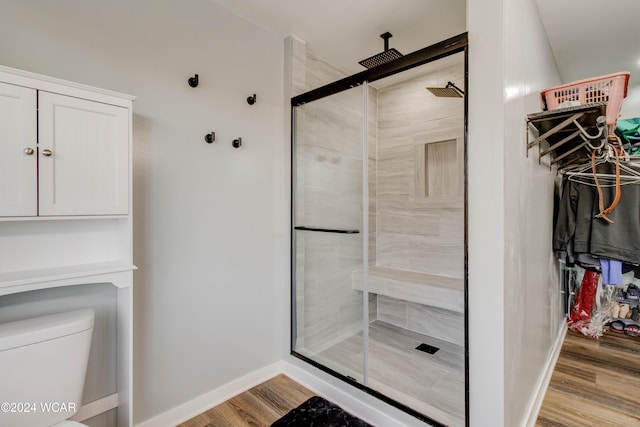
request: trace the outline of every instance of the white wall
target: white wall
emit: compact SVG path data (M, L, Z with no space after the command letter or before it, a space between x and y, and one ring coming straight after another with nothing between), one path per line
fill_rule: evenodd
M274 252L282 217L287 216L283 194L283 40L238 18L208 0L116 0L92 2L78 0L28 1L4 1L0 18L0 64L136 95L134 106L134 260L140 269L135 275L135 313L134 420L139 423L281 358L283 296L276 282L282 282L283 252ZM198 88L188 87L186 78L198 72L201 82ZM215 130L218 143L210 145L203 143L204 134ZM231 140L242 136L245 145L237 151L231 147ZM256 92L258 103L249 107L245 98Z
M473 427L504 426L505 397L504 392L504 232L504 169L496 166L504 164L504 69L505 65L503 0L467 0L467 21L469 36L468 135L468 308L470 421Z
M507 399L504 426L524 425L540 380L548 366L547 361L563 323L563 316L557 272L557 265L552 252L553 202L555 171L551 172L547 165L539 165L535 149L525 156L526 138L524 123L527 114L541 111L539 91L561 83L549 44L533 0L510 0L504 2L505 24L505 73L504 77L505 111L504 145L505 211L504 225L505 233L504 275L505 285L504 311L505 333L505 395Z
M560 82L547 40L532 0L503 1L469 0L468 11L470 45L469 130L469 237L470 398L472 426L519 426L525 422L561 325L561 316L557 280L551 252L551 231L553 196L553 174L534 157L525 155L525 115L540 110L538 91Z
M640 117L640 85L628 86L627 97L623 101L621 111L621 118L633 118Z

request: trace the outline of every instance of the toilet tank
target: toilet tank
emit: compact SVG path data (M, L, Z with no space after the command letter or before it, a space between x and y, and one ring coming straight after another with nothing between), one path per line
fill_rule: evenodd
M0 406L0 426L25 427L49 427L70 418L80 408L94 322L94 311L90 309L82 309L53 315L0 324Z

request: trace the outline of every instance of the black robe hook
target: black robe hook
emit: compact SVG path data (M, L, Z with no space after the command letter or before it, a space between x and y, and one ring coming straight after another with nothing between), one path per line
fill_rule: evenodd
M254 95L248 97L247 100L248 104L251 105L255 104L257 99L256 98L256 94L252 94Z
M198 86L199 82L198 74L195 74L194 77L189 78L188 80L188 84L192 87L194 87L194 88Z

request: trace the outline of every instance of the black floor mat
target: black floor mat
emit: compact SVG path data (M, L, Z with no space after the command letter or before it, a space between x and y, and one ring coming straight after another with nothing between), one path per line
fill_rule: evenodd
M303 403L272 424L271 427L373 427L373 426L346 412L336 405L318 396L314 396Z

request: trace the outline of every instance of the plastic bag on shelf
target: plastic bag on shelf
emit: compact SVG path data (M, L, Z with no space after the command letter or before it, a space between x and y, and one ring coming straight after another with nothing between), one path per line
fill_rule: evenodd
M618 296L621 291L620 286L608 285L604 285L600 283L596 295L595 306L588 326L586 335L598 338L602 336L606 326L612 318L612 311L618 300Z
M590 324L596 299L596 296L600 281L600 274L593 271L585 271L572 309L569 314L568 325L570 329L588 336L594 336L590 329Z
M612 313L618 304L620 294L624 291L620 286L610 285L606 285L602 283L602 276L597 272L586 270L583 275L579 289L572 309L569 315L568 325L570 329L592 338L599 338L604 334L605 326L612 320Z

